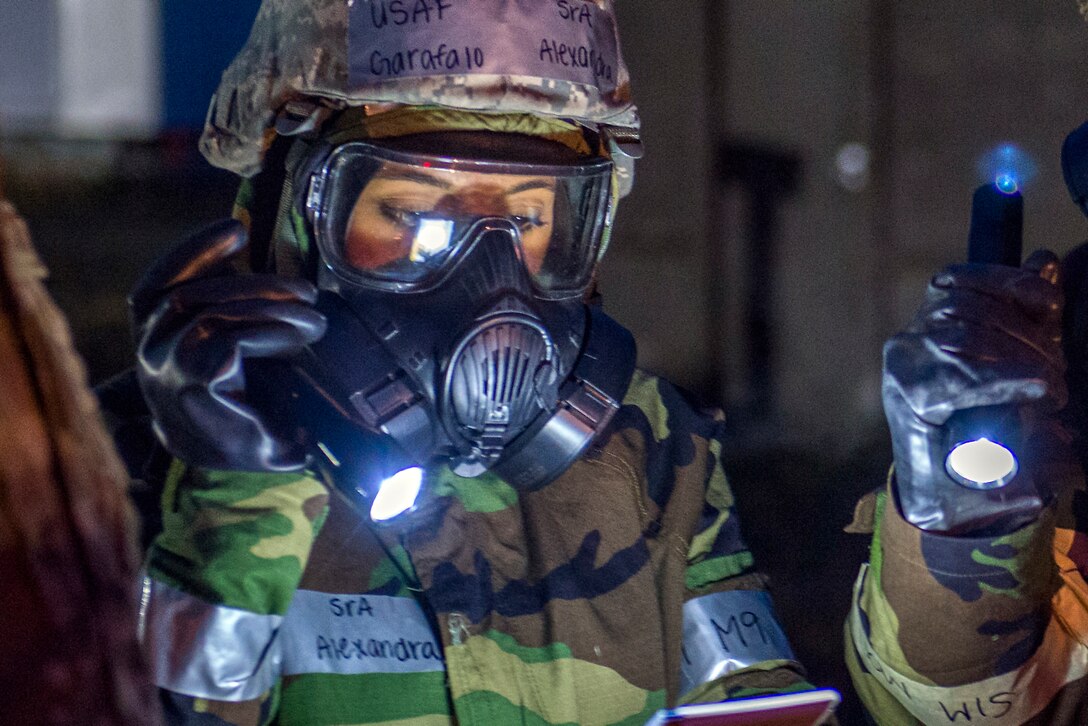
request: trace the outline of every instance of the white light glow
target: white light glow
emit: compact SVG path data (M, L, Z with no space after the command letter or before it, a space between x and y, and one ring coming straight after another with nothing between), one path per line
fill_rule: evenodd
M414 505L422 486L423 470L418 467L412 467L401 471L384 480L380 485L371 507L370 514L373 521L378 522L385 521L397 516L408 510Z
M946 465L950 473L964 480L969 486L973 484L982 488L1002 486L1014 474L1017 468L1016 458L1011 451L1004 446L985 437L956 446L948 455Z
M835 163L836 178L840 185L848 191L855 192L863 190L868 184L870 178L871 154L866 145L855 142L842 145L836 152Z
M453 234L453 221L440 219L424 219L420 222L413 241L410 258L413 262L427 259L447 249Z

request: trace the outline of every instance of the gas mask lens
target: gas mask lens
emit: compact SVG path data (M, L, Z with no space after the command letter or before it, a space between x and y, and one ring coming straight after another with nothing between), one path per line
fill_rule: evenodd
M599 159L568 165L523 164L480 159L453 159L396 151L360 141L339 146L312 180L308 202L323 258L340 274L356 284L396 291L422 291L438 285L468 252L484 230L498 226L513 232L520 258L538 291L548 297L580 294L587 288L609 212L612 163Z

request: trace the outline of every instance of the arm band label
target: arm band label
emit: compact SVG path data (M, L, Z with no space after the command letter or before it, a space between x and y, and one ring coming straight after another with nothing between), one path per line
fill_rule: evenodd
M681 694L686 693L698 686L740 669L768 660L796 660L785 635L775 616L769 594L765 591L735 590L706 595L686 602L683 607L683 633L681 667Z

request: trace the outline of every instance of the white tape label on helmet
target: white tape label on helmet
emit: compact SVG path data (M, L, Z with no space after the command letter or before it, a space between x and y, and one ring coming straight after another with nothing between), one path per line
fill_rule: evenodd
M615 92L620 63L613 17L593 0L397 0L355 0L349 3L349 71L351 85L355 87L406 77L481 75L527 76L547 82L565 82L595 87L602 93Z

